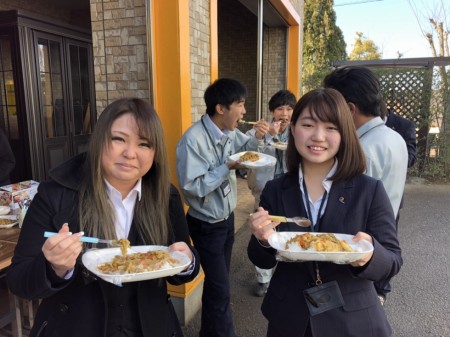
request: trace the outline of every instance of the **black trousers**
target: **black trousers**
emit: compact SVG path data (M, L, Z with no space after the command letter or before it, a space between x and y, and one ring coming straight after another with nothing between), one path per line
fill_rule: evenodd
M268 328L266 337L286 337L277 330L275 329L273 325L269 322L268 324ZM308 325L304 334L302 335L304 336L299 335L299 337L312 337L312 333L310 323L308 323Z
M192 241L200 256L200 261L205 274L205 278L202 299L202 315L200 337L235 337L230 302L230 287L229 276L232 248L234 241L234 212L227 219L216 223L206 222L187 215L187 220Z

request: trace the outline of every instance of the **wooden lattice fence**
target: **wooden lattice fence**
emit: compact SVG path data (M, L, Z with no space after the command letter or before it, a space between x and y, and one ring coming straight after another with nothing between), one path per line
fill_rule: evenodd
M428 154L428 136L431 123L430 101L431 101L432 68L405 68L394 68L388 69L380 68L372 69L378 77L380 81L385 101L388 108L393 110L397 114L402 116L412 121L416 124L417 136L417 152L420 165Z

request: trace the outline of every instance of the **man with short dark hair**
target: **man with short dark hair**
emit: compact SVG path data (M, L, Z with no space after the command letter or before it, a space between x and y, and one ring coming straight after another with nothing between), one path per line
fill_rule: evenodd
M382 181L390 200L395 217L397 217L402 199L406 180L408 154L405 142L399 134L386 126L382 117L386 116L386 106L383 100L379 81L371 70L364 67L348 66L336 69L324 78L324 87L336 88L344 97L352 113L358 136L367 160L367 167L366 174ZM384 281L375 283L375 287L380 299L383 306L387 294L391 289L388 279Z
M257 150L259 146L263 146L263 137L268 130L268 122L262 121L255 124L255 137L246 135L236 128L246 112L244 104L247 93L245 86L237 80L224 78L216 81L207 88L204 94L206 106L206 114L186 131L177 145L177 175L180 187L185 200L189 207L187 217L190 234L195 247L199 253L205 276L202 299L202 315L200 337L235 337L230 304L230 289L229 276L232 248L234 240L234 210L236 206L237 192L235 169L244 168L240 164L229 159L232 154L247 150Z

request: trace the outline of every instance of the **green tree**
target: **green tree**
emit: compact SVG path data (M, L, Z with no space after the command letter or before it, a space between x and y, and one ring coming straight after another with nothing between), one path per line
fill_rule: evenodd
M303 59L302 90L304 92L320 86L325 75L330 72L333 61L344 60L347 58L346 49L346 44L341 30L336 24L336 15L333 6L333 0L305 0L304 15Z
M365 37L362 32L356 32L357 38L355 39L354 46L349 56L349 60L376 60L381 59L382 55L379 51L379 48L375 45L374 41Z
M449 41L450 29L449 25L450 19L450 2L442 0L427 1L408 0L409 5L413 11L423 35L427 41L431 50L433 57L450 57L450 46ZM442 150L444 162L444 173L446 178L450 178L450 77L448 65L444 62L438 67L440 78L439 89L435 88L436 98L439 102L438 104L442 113L442 121L441 132L443 137L441 150Z

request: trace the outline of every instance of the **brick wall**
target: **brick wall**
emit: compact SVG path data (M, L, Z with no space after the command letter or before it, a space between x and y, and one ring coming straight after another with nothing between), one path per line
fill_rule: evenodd
M263 66L262 115L266 120L270 120L273 117L268 108L268 102L273 94L282 89L286 89L286 62L287 32L287 28L270 28L266 27L264 30L263 41Z
M210 52L210 21L209 0L190 0L190 64L191 86L191 116L192 122L198 121L205 112L205 106L203 98L204 91L211 82L210 71L211 73Z
M219 25L219 77L232 77L241 81L246 85L249 92L246 104L247 113L245 119L250 120L256 120L257 61L257 17L236 0L221 0L218 7ZM271 96L279 90L286 88L286 68L287 28L270 28L265 25L263 35L263 58L262 81L262 117L268 119L272 118L268 108L268 102ZM302 8L303 0L297 0L293 5L297 8Z
M250 121L255 119L256 104L257 40L257 17L253 14L237 0L220 0L218 3L218 26L219 56L219 77L230 77L239 80L246 85L248 92L246 107L247 113L245 118Z
M107 104L118 98L132 96L149 99L149 92L146 25L146 12L144 0L120 0L116 1L100 0L91 0L91 11L95 81L97 105L97 110L100 114Z

